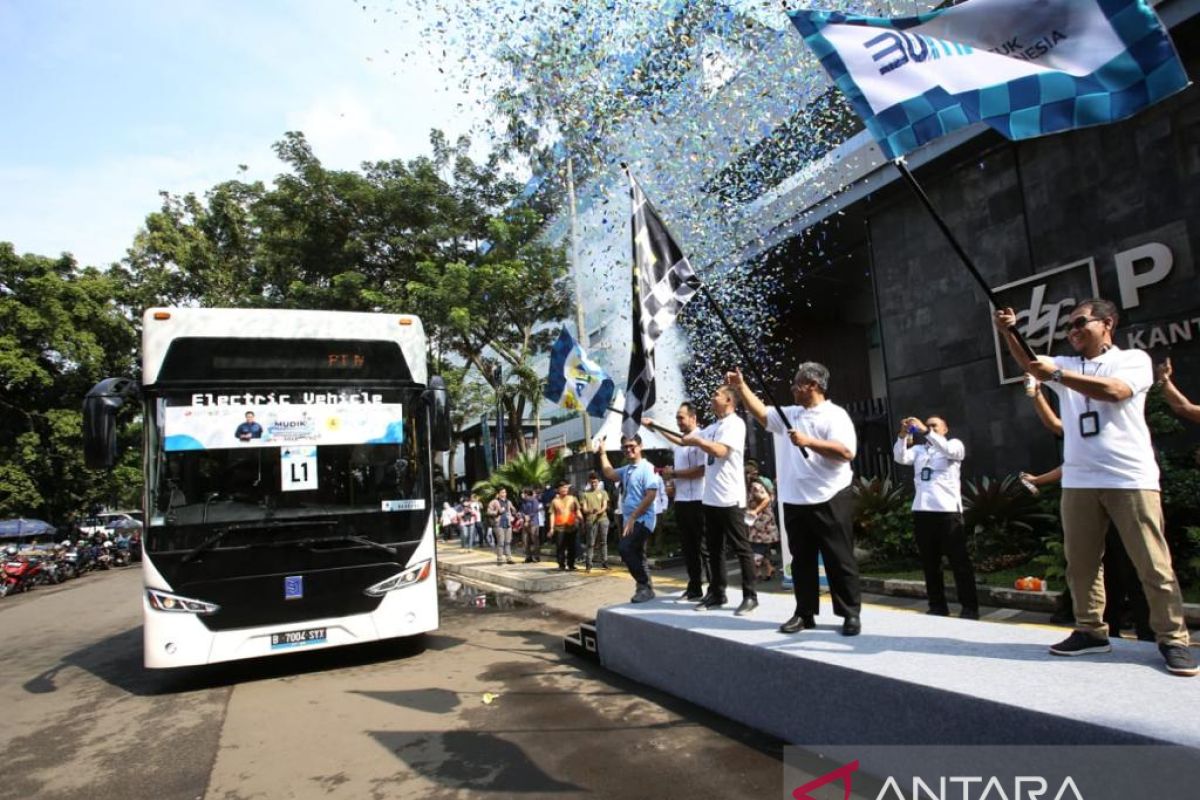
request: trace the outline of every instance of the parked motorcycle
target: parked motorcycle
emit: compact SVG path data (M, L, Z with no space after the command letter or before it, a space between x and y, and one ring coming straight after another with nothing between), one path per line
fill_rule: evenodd
M39 576L42 570L40 562L35 559L24 558L19 556L17 547L10 545L5 550L5 556L3 566L3 580L0 584L0 596L6 595L29 590L40 580Z

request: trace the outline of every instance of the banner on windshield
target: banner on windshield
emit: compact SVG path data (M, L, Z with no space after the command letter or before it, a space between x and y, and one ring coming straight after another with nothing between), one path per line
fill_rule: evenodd
M403 443L404 419L402 403L361 403L360 404L326 403L303 404L273 403L259 406L195 404L186 406L168 406L163 409L164 448L167 452L286 446L364 444L399 444Z

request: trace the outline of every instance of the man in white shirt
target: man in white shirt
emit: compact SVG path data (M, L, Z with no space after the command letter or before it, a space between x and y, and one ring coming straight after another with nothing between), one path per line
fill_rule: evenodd
M704 537L704 514L702 501L703 497L706 454L696 446L676 446L674 450L673 466L663 469L664 476L673 480L675 489L674 498L675 518L681 538L684 558L689 582L681 599L699 601L704 595L703 587L708 575ZM675 417L678 430L685 436L696 430L698 426L696 410L691 402L685 402L680 405Z
M1118 316L1114 303L1099 298L1082 301L1071 313L1067 321L1068 339L1077 356L1027 358L1012 333L1017 317L1010 307L996 312L995 324L1021 368L1046 384L1059 398L1064 440L1061 508L1068 576L1077 627L1068 638L1050 647L1052 655L1070 656L1109 651L1108 628L1103 619L1105 596L1101 568L1107 524L1114 524L1137 571L1150 607L1150 622L1169 673L1191 677L1200 671L1189 647L1190 639L1184 616L1182 597L1165 537L1159 485L1159 474L1144 413L1145 398L1154 378L1151 357L1139 350L1123 351L1111 343Z
M710 578L709 589L695 609L699 611L715 609L725 605L727 581L724 558L726 544L737 555L741 570L743 599L734 614L741 616L751 613L758 607L753 556L745 523L746 490L743 466L746 426L735 412L737 399L733 389L727 385L721 385L714 392L711 403L716 422L700 431L694 430L683 436L676 436L659 428L659 433L676 445L699 448L706 456L702 501ZM654 421L643 418L643 425L652 426Z
M823 558L835 614L843 618L841 633L849 637L861 633L861 594L858 568L853 549L852 461L857 447L856 430L847 412L827 399L829 369L816 362L802 362L796 370L791 388L795 404L781 409L788 419L781 419L777 410L769 410L745 383L739 369L726 374L726 381L738 391L748 410L765 429L774 434L778 469L777 490L782 503L791 559L796 610L793 616L779 627L781 632L795 633L816 627L815 617L819 610L818 552Z
M955 577L955 585L962 608L960 616L966 619L979 619L979 609L973 569L967 549L962 516L961 481L961 465L966 453L962 440L948 438L949 428L942 417L930 416L924 423L912 416L902 420L899 434L894 446L894 458L897 463L914 467L914 498L912 506L915 536L924 571L930 615L948 616L949 610L945 590L942 566L943 555L948 559ZM913 446L913 435L923 435L924 445Z

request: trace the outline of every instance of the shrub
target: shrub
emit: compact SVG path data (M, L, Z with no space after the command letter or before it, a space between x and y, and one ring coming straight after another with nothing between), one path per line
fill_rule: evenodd
M984 477L977 481L966 481L963 486L964 522L969 548L976 566L983 572L1026 560L1041 548L1041 535L1055 525L1057 518L1045 510L1040 499L1024 489L1016 476L1011 475L999 480Z
M915 540L912 534L911 495L903 484L893 484L889 478L866 479L859 476L852 487L856 502L854 517L854 533L857 544L870 552L870 560L878 562L891 562L908 561L917 558Z

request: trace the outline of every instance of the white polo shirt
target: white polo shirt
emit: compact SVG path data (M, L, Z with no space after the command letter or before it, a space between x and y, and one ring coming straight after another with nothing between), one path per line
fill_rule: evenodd
M1063 488L1078 488L1159 490L1159 469L1154 457L1150 433L1144 415L1145 399L1153 381L1153 368L1150 356L1141 350L1124 350L1112 345L1108 351L1091 360L1076 356L1060 356L1053 359L1057 367L1066 371L1119 379L1134 392L1130 398L1115 403L1090 399L1055 382L1043 384L1058 394L1064 434ZM1098 436L1081 436L1080 417L1091 412L1098 414Z
M897 463L914 466L915 495L912 506L913 511L962 512L961 489L961 463L965 456L965 446L959 439L947 439L931 430L926 433L926 444L908 448L906 437L899 437L894 446L894 458Z
M781 502L796 505L811 505L826 502L851 484L853 477L852 465L849 461L823 456L809 448L807 459L788 437L787 430L774 407L767 409L767 430L775 435L774 440L777 470L777 491ZM853 423L846 411L831 401L825 400L812 408L795 405L782 407L791 427L815 439L839 442L848 448L853 457L857 449L857 437Z
M674 449L673 458L673 466L677 476L674 478L675 490L674 502L685 502L702 501L705 482L703 475L687 479L677 477L680 470L704 466L708 456L700 448L693 446L679 446Z
M703 505L717 507L746 507L746 491L743 460L746 432L745 422L735 413L731 412L715 423L700 431L699 436L704 439L726 445L729 449L726 457L719 459L706 453L704 484L702 499Z

